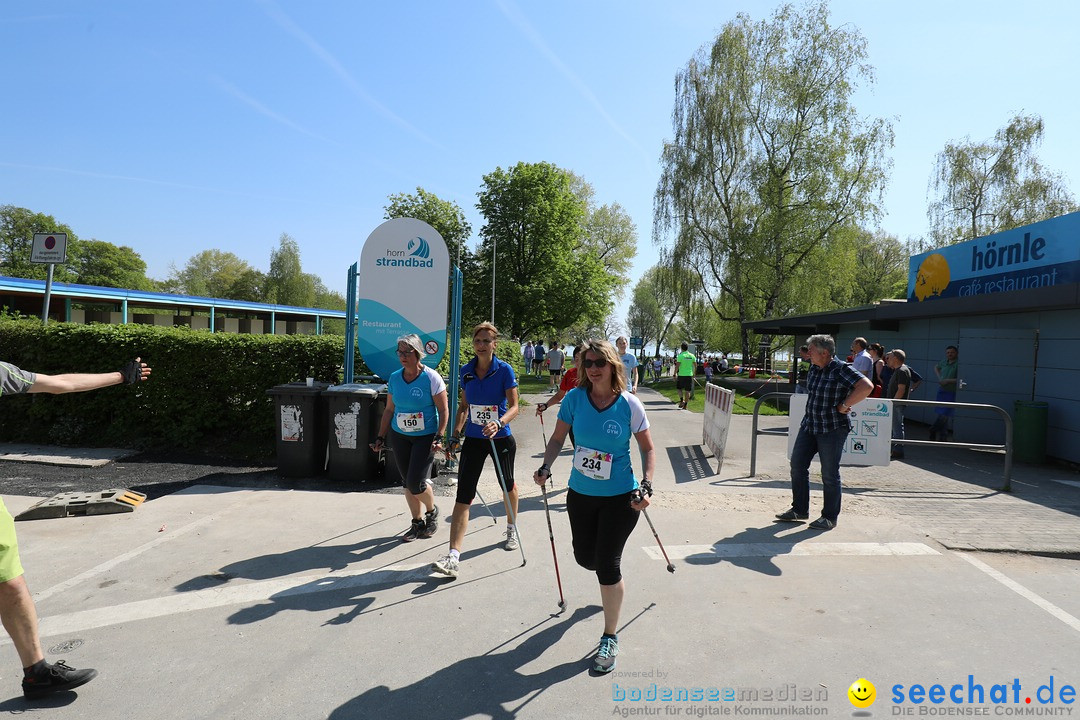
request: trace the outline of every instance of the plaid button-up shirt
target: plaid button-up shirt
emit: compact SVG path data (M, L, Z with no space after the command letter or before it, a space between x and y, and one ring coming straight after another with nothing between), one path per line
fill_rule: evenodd
M838 412L836 408L848 395L853 387L865 377L850 364L842 362L834 356L824 369L812 364L807 376L806 384L808 396L805 414L802 421L801 427L813 434L822 434L850 424L847 416Z

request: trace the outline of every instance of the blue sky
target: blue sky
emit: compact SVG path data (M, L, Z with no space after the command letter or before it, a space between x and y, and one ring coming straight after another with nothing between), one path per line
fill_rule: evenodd
M304 268L344 294L346 268L358 258L364 238L381 222L388 195L422 187L464 208L477 240L482 219L474 206L484 173L522 161L549 161L580 174L594 186L598 203L621 203L637 225L640 240L631 285L658 259L650 234L661 144L670 137L674 74L738 12L763 20L777 2L590 2L495 0L396 3L266 0L111 1L6 0L0 7L0 69L6 100L0 123L0 202L51 214L82 236L133 247L147 261L149 276L160 278L204 248L229 250L264 271L283 231L299 241ZM1041 114L1047 126L1040 157L1047 166L1080 183L1080 143L1070 136L1080 125L1080 113L1071 77L1080 66L1080 2L889 2L843 0L831 3L833 22L855 25L867 39L878 82L855 97L862 115L892 118L897 138L881 229L905 238L926 232L926 191L935 155L949 140L988 138L1018 111Z

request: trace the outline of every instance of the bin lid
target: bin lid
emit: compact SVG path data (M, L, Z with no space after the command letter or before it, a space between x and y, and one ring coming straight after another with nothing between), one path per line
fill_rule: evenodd
M309 394L316 395L320 394L331 385L325 382L315 382L312 386L308 386L305 382L295 382L275 386L265 392L269 395L282 395L287 394L298 395L304 395Z
M358 395L372 398L377 396L379 386L375 385L360 383L350 383L346 384L336 385L327 388L323 394L347 394Z

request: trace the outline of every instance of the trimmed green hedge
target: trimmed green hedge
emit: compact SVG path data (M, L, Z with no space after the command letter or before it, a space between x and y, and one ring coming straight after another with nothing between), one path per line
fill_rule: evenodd
M274 400L265 392L274 386L302 380L311 373L318 381L341 382L345 338L337 335L248 335L140 325L123 325L51 323L44 327L38 319L16 319L5 316L0 317L0 359L29 371L50 374L114 371L138 355L153 368L150 380L137 386L120 385L91 392L62 395L37 394L0 398L0 441L187 451L252 460L273 457L275 427ZM498 356L512 364L520 376L523 362L518 344L507 340L498 346ZM472 357L471 337L462 340L462 364ZM448 352L437 369L445 376L450 373ZM371 374L358 356L355 375Z

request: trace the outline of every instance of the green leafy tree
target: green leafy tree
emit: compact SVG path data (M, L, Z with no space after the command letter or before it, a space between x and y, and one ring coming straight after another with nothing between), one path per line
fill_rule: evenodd
M156 289L155 283L146 276L146 264L138 253L129 247L91 239L79 241L79 258L70 269L75 273L76 282L87 285L148 291Z
M676 99L673 114L674 138L663 148L661 177L655 195L654 240L669 250L670 265L694 273L707 301L722 320L742 321L772 317L806 307L808 284L821 284L840 228L876 217L888 165L884 152L892 145L892 129L885 120L864 120L849 101L858 83L873 81L864 38L850 26L832 27L824 2L798 11L788 5L777 9L770 20L756 23L743 13L724 27L711 46L701 49L676 76ZM750 352L749 332L741 332L743 352Z
M71 267L78 265L79 257L78 238L68 225L58 222L53 216L10 205L0 206L0 274L12 277L43 280L47 277L48 265L30 262L34 233L66 233L68 241L67 264L56 265L54 269L54 280L62 282L76 282L76 274Z
M642 354L646 345L652 341L657 341L657 354L659 350L659 338L664 326L664 315L657 299L656 289L650 286L651 279L647 273L634 287L632 301L628 309L626 323L631 336L641 338Z
M637 247L637 229L629 215L621 205L614 203L596 206L594 188L581 176L571 173L571 189L585 204L584 234L582 240L582 245L592 251L601 261L607 271L616 281L614 296L620 300L629 281L629 274Z
M316 289L313 276L303 273L299 247L296 240L286 233L281 234L278 248L271 252L270 267L265 279L265 298L268 303L301 307L311 307L315 304Z
M252 269L247 262L230 252L211 249L198 253L190 258L182 269L171 267L170 276L161 284L166 292L198 296L234 299L230 294L236 283Z
M495 279L495 324L515 337L532 337L536 331L565 329L582 320L601 322L610 312L616 282L594 250L583 241L586 204L573 192L571 174L549 163L521 163L507 170L500 168L484 176L477 206L485 218L477 265L478 274L489 287L494 263Z
M386 219L409 217L426 222L438 231L447 245L452 263L460 265L469 257L468 240L472 232L471 224L467 221L463 211L456 203L444 200L418 186L415 194L400 193L389 196L389 204L384 207Z
M928 193L932 197L928 209L932 242L939 247L995 233L1058 216L1079 209L1062 175L1042 166L1036 154L1044 134L1044 123L1038 115L1017 115L990 140L978 142L966 138L962 141L947 143L944 150L938 154Z
M263 302L266 278L265 274L254 268L248 267L229 285L225 298L253 302Z

